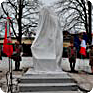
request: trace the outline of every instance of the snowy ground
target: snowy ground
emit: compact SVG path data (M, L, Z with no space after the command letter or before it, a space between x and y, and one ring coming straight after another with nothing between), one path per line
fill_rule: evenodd
M93 77L93 75L91 75L84 73L86 74L82 73L69 73L70 76L74 79L76 79L74 80L78 82L77 83L81 89L87 90L91 90L93 86L93 81L92 83ZM3 57L3 59L0 63L0 70L4 71L1 73L0 74L0 86L4 92L5 91L6 91L7 86L6 85L6 79L5 75L6 77L6 72L8 69L9 61L8 63L8 58L7 57ZM89 64L89 60L87 59L83 60L77 59L76 62L76 68L74 69L78 70L82 70L87 72L91 72ZM32 66L33 66L33 62L31 57L23 57L21 63L21 70L24 66L24 68L28 68ZM69 63L67 58L62 58L61 66L63 70L68 71L70 70ZM24 73L24 69L23 71L13 71L13 75L15 76L19 76L23 74ZM16 62L12 61L13 63L13 68L14 70L15 63ZM14 90L15 92L15 88L16 88L15 86Z
M22 57L22 61L20 62L20 66L21 68L26 67L31 67L33 65L32 58L30 57ZM8 70L9 68L9 61L7 60L10 60L6 57L3 57L1 61L0 59L0 70ZM14 70L15 64L15 63L12 59L13 68Z
M80 71L81 70L88 72L91 72L91 69L89 65L89 59L76 59L76 64L75 69ZM70 70L69 61L68 63L68 58L62 58L62 62L61 65L62 69L65 69L63 70L69 71Z
M91 70L89 64L89 59L83 59L85 60L78 59L77 58L76 63L75 69L78 70L82 70L87 72L91 72ZM20 66L21 68L26 67L24 68L28 67L32 67L33 66L33 62L31 57L22 57L22 60L20 65L22 66ZM0 70L8 70L9 66L8 58L7 57L3 57L1 62L1 59L0 62ZM62 58L61 66L62 68L63 69L67 71L71 70L70 69L69 65L68 58ZM13 69L14 69L15 63L16 62L12 61L13 65Z

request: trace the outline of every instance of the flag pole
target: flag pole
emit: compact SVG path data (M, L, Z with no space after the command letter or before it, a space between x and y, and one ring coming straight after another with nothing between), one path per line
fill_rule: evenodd
M11 93L12 93L12 60L9 56L10 62L9 61L10 65L10 89Z
M10 59L10 62L9 63L10 63L10 92L12 93L12 88L14 87L12 85L14 85L12 84L12 59L11 59L11 54L9 58ZM10 34L10 21L9 20L10 19L10 17L9 18L8 21L9 21L9 34ZM8 36L11 38L11 35ZM10 48L9 48L10 49ZM11 50L10 51L11 51Z
M12 87L13 89L12 84L13 86L12 81L12 61L11 57L13 53L13 48L11 39L10 28L10 17L7 17L7 22L5 24L5 36L3 46L3 53L5 53L9 59L9 78L8 76L9 80L8 84L9 82L8 86L9 85L8 89L10 92L11 93L12 93Z
M8 58L9 60L9 73L10 71L10 58Z

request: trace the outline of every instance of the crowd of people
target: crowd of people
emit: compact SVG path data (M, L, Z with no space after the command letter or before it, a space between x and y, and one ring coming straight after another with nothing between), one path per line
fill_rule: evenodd
M30 50L31 44L27 45L23 43L24 44L20 44L19 40L18 42L17 40L13 46L13 53L11 57L11 59L15 61L15 69L13 70L18 71L22 70L20 68L20 61L22 61L22 56L32 56L31 53L31 48ZM3 52L3 48L1 44L0 46L0 60L2 60L2 53L4 57L5 56L6 56Z
M82 34L81 34L77 37L78 36L73 37L75 36L71 36L70 43L70 44L67 50L68 50L67 54L68 53L69 64L70 63L71 72L77 72L75 69L75 67L77 55L79 55L79 58L82 59L89 58L89 64L91 67L91 71L93 75L93 45L89 45L89 41L87 36L86 38L85 35L88 36L84 33Z
M67 49L67 53L70 65L71 71L72 72L77 72L75 69L76 59L79 54L79 58L82 59L89 58L89 64L91 67L91 71L93 74L93 45L89 45L89 41L87 36L84 32L83 34L81 34L78 36L74 35L76 36L71 36L70 40L70 44L68 48ZM31 45L28 45L28 48L27 48L26 44L23 43L22 46L19 41L16 41L14 45L13 50L14 51L12 56L11 59L13 59L15 62L15 71L19 71L20 69L20 61L22 60L22 56L27 55L27 53L29 53L31 56L31 48L30 50ZM2 57L1 52L2 48L0 44L0 60L2 60ZM28 50L28 52L26 51Z

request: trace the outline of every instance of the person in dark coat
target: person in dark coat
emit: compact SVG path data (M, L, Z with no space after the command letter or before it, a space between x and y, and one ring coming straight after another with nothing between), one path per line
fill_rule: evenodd
M76 35L74 35L74 45L76 48L77 52L77 56L79 59L80 55L79 53L80 47L80 43L81 43L78 36Z
M1 56L2 48L0 44L0 60L2 60L2 54Z
M15 47L13 55L13 59L15 62L15 71L18 71L20 68L20 61L23 59L21 57L22 47L19 42L20 41L16 41L15 43Z
M73 44L74 43L70 41L70 46L68 48L68 56L70 65L71 71L71 72L75 72L75 68L76 58L77 56L76 49Z
M87 43L86 51L87 55L87 58L89 58L89 52L90 50L89 43Z
M89 54L89 64L91 67L91 71L93 75L93 46L92 44Z
M2 59L2 54L1 56L2 48L0 44L0 62ZM2 72L1 70L0 72Z

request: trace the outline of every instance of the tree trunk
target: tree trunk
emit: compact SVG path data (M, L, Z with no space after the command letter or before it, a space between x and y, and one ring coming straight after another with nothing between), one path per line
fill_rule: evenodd
M22 36L22 21L21 23L22 19L22 10L23 12L22 3L23 3L22 0L19 0L19 12L18 16L19 14L18 22L19 32L18 36L18 40L21 44Z
M89 40L90 45L92 40L91 31L91 3L92 2L88 1L88 16L86 10L85 2L82 2L84 6L83 10L85 15L85 27Z
M88 36L90 40L90 45L92 41L92 33L91 35L92 31L92 23L91 19L92 21L91 14L92 10L91 7L92 9L91 3L92 2L88 1L88 8L89 18L89 22L88 20L89 24L89 31Z

